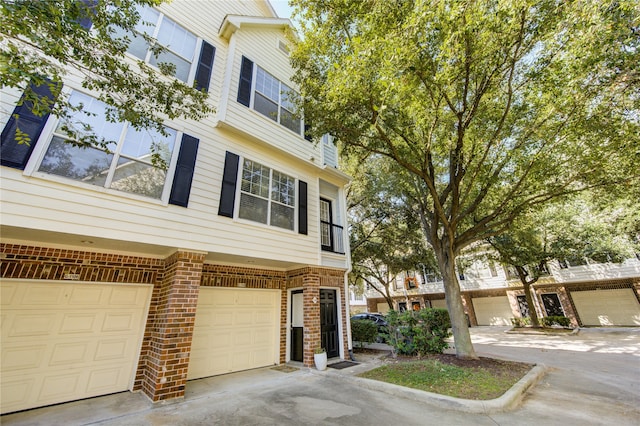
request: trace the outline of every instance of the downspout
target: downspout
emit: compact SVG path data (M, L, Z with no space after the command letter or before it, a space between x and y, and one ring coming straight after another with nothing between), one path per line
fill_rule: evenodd
M348 266L344 274L344 282L346 301L345 306L348 343L348 353L351 361L356 361L353 353L352 338L350 320L350 296L348 279L348 275L352 270L352 266L350 249L349 238L346 238L345 251L347 264ZM343 198L345 202L344 206L342 207L344 220L346 225L348 221L346 207L346 194ZM350 181L342 190L344 194L350 185ZM344 227L347 231L343 238L348 237L348 226Z

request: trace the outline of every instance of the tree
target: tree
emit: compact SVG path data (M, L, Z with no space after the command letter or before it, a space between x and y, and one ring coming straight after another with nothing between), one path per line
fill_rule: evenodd
M427 248L423 237L419 231L419 227L406 208L406 201L397 195L403 192L396 187L399 184L391 170L394 165L386 157L374 156L364 159L353 156L343 162L345 171L355 177L347 192L352 268L350 279L352 287L360 287L364 283L384 297L390 309L395 309L390 288L402 271L414 271L427 262L432 267L434 262L431 250Z
M59 117L68 117L82 109L82 105L73 105L60 93L61 83L67 75L81 80L83 88L98 93L98 98L108 105L107 116L108 121L128 121L137 129L154 129L164 135L164 120L179 117L199 120L214 110L206 103L207 93L173 78L175 65L167 63L158 63L161 73L141 60L135 61L125 56L131 40L141 39L150 46L154 55L167 51L148 35L135 30L144 31L145 23L141 21L137 7L159 5L163 0L22 0L3 2L0 8L0 58L2 65L0 85L25 92L21 102L31 102L35 113L42 116L50 112ZM106 149L109 141L99 140L88 129L69 126L64 130L77 146L99 145ZM38 95L34 89L46 84L54 95L53 99ZM162 158L158 154L153 160L162 163ZM21 143L30 143L27 137L22 137ZM18 123L17 139L20 139L20 124Z
M292 0L302 35L292 56L307 122L313 123L313 134L331 133L350 151L372 153L390 158L406 175L405 196L412 202L426 240L433 246L444 284L458 358L476 358L466 322L455 267L456 256L469 245L505 233L519 216L555 198L594 187L638 178L639 77L640 47L636 2L630 0L573 2L539 1L396 1L356 0Z

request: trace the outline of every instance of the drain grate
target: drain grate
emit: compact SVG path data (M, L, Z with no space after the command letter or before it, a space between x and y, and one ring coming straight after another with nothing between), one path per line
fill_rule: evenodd
M348 361L342 361L340 362L339 362L328 365L329 368L342 369L354 366L359 364L359 363Z

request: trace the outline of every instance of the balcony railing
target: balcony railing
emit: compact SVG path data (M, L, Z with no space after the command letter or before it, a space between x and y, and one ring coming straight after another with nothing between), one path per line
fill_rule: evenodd
M345 253L344 246L343 227L339 225L328 223L330 222L321 221L321 246L323 251L329 251L334 253L343 254Z

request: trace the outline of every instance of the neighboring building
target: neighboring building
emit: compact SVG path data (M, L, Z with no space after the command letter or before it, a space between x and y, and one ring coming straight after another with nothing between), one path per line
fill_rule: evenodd
M548 271L532 286L536 311L539 317L548 316L567 316L574 326L640 326L640 258L632 258L618 264L610 263L603 264L584 261L574 263L553 261L548 264ZM461 288L463 304L471 325L512 325L511 318L530 316L521 281L508 269L492 263L474 261L464 267L458 267L458 277ZM417 309L428 307L446 308L444 288L441 277L426 271L400 275L392 290L395 310ZM388 303L373 290L368 290L367 295L368 312L386 312L389 308Z
M363 293L359 293L352 288L351 287L349 291L350 297L349 301L350 311L351 315L359 313L367 312L367 299Z
M70 97L97 115L90 121L98 134L119 140L111 154L94 148L82 150L65 143L56 117L35 117L26 106L16 106L21 94L6 90L1 94L2 163L1 212L2 342L2 413L128 390L144 392L153 402L182 397L191 379L296 361L312 367L314 348L323 345L331 358L345 358L349 350L349 298L346 275L350 261L346 230L345 187L351 179L337 169L335 147L328 141L305 141L303 120L294 115L287 95L294 91L285 30L291 28L290 20L278 18L267 0L202 2L178 0L145 11L145 19L157 23L149 30L174 51L162 60L175 62L178 78L208 90L216 113L200 122L166 120L167 137L139 132L125 124L104 121L104 107L71 76L63 85ZM150 163L151 135L170 166L164 171ZM16 144L15 117L20 118L32 140L31 146ZM154 62L143 46L130 57Z

